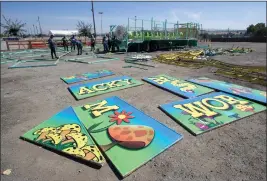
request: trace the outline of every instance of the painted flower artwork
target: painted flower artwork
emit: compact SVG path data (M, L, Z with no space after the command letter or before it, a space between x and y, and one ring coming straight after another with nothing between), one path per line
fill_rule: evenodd
M110 122L116 122L117 124L118 125L119 125L123 122L130 123L130 120L128 120L135 117L131 116L132 112L128 112L127 114L127 112L123 110L121 113L120 113L116 111L113 113L115 114L108 116L113 119L110 120Z

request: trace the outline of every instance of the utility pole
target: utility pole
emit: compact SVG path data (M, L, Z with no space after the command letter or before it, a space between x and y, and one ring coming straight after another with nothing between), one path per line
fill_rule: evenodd
M37 37L38 35L38 30L36 25L35 24L36 32Z
M135 32L136 30L136 15L135 17Z
M42 38L42 30L40 22L40 19L38 15L38 19L40 31L41 36Z
M102 16L103 12L99 12L99 13L101 16L101 37L102 35Z
M92 11L93 19L94 31L96 37L96 31L95 22L94 13L93 0L91 1L92 5L92 10L91 8Z
M33 25L33 30L35 36L36 34L34 24Z

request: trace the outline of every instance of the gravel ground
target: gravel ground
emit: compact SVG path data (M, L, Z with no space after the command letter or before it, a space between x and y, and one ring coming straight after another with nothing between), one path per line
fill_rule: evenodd
M115 72L116 76L123 75L131 76L138 80L144 77L163 73L175 77L186 78L192 76L205 76L219 80L223 80L253 88L265 90L265 87L241 81L216 76L209 72L209 67L196 70L151 62L157 68L149 68L149 71L133 68L121 68L125 64L122 60L90 65L60 61L59 66L21 69L7 69L10 64L1 64L1 170L12 169L11 176L2 175L2 181L45 181L49 180L56 181L108 181L119 180L107 163L99 170L95 169L22 140L18 138L32 128L67 106L76 106L91 102L115 95L120 97L144 112L178 132L183 134L184 138L176 144L159 155L124 179L126 181L226 181L266 181L266 112L262 112L235 122L199 136L192 135L169 117L157 108L159 105L176 100L183 100L179 97L145 82L144 85L123 90L109 93L78 101L70 94L65 83L60 80L60 76L67 76L102 69L108 69ZM218 59L238 64L249 64L266 65L266 44L256 43L235 43L235 45L254 48L256 52L239 56L221 56L216 58ZM231 47L234 43L212 43L212 47ZM150 54L152 55L159 54L159 52ZM123 58L123 54L117 57ZM128 164L126 159L124 164Z

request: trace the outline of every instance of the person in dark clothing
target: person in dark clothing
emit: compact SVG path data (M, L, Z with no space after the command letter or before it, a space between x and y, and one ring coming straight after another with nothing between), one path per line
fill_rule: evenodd
M52 59L54 59L53 55L55 55L55 58L58 59L57 55L56 54L56 44L54 40L53 39L54 36L52 34L48 40L49 47L51 51L51 55Z
M93 34L91 37L91 51L94 51L95 49L95 38Z
M110 34L107 34L107 38L108 46L108 51L110 51L111 47L111 39L109 35Z
M77 55L82 55L82 51L83 45L81 41L82 40L77 40L76 42L78 53Z
M104 50L105 53L108 52L109 48L108 47L108 40L106 34L103 38L103 42Z
M116 46L116 51L119 51L119 47L117 43L117 39L115 35L112 37L112 43L111 44L112 48L112 52L115 52L115 48Z
M74 50L75 50L76 40L74 36L74 35L70 38L71 44L71 51Z
M68 42L65 36L62 38L62 39L64 50L67 50L68 52Z

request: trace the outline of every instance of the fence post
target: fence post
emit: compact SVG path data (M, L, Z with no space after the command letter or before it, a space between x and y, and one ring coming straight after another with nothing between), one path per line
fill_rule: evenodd
M8 41L6 39L6 46L8 51L10 51L10 49Z
M32 44L30 39L29 42L29 49L32 49Z

